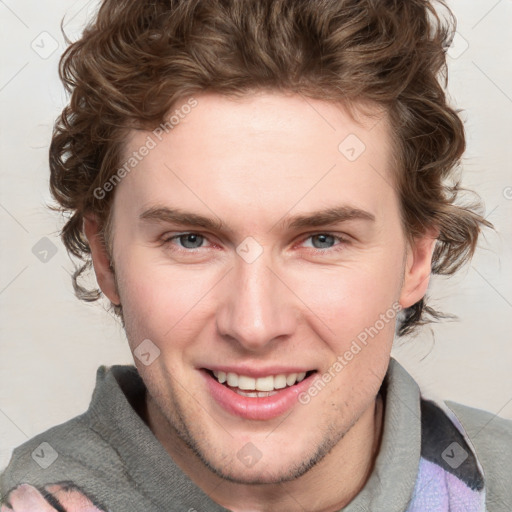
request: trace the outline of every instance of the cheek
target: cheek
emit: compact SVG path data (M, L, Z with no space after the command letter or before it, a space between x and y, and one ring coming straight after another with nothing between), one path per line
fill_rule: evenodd
M193 340L200 339L201 330L205 324L204 304L200 301L207 291L203 290L205 285L204 280L195 279L186 273L159 266L144 267L144 265L123 267L123 272L119 285L125 323L125 331L130 348L134 355L134 361L142 377L153 383L152 391L156 394L166 392L163 390L174 388L174 380L185 382L187 378L183 370L190 365L189 354L194 345ZM155 359L147 366L137 356L137 349L147 338L156 346L159 351ZM187 386L188 391L192 393L197 382L190 382Z
M308 305L315 315L309 314L309 325L316 325L314 329L329 351L319 377L326 383L328 392L322 395L322 406L318 410L333 411L342 410L346 413L351 410L365 407L369 399L377 393L381 381L387 370L389 356L394 338L395 326L399 308L398 301L400 283L399 266L394 273L387 266L385 273L380 267L373 271L366 271L359 269L339 269L327 278L323 287L307 285L301 293L310 297L311 301Z
M397 314L392 305L397 302L400 292L401 275L400 256L388 260L383 253L363 265L357 264L321 270L310 268L294 278L292 287L305 304L304 312L308 310L315 314L322 322L317 322L319 329L329 338L348 340L358 335L362 330L375 324L382 313L394 318Z
M201 313L201 298L208 292L207 279L201 279L198 274L177 269L167 265L157 264L150 264L133 256L118 266L119 293L120 292L126 326L134 341L142 337L152 339L157 345L170 338L177 341L176 332L181 329L193 326L195 322L190 323L194 316Z

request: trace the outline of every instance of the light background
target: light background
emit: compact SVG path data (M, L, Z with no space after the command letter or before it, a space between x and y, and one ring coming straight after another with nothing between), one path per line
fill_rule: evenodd
M61 220L44 206L49 202L47 152L53 122L67 100L57 76L57 62L65 47L59 24L65 15L65 31L72 40L77 38L85 22L95 12L96 0L61 1L0 0L1 42L0 97L1 110L0 273L0 470L7 465L13 448L50 427L63 422L87 410L95 382L96 369L101 365L133 363L121 326L99 304L87 305L74 298L69 273L73 267L58 236ZM455 105L463 109L469 144L464 161L465 185L478 191L486 205L486 216L498 229L482 240L473 262L454 279L434 279L429 292L435 306L459 316L459 321L435 325L432 332L427 328L413 340L396 346L393 355L410 371L428 396L446 398L512 418L512 171L511 123L512 119L512 6L511 0L460 0L448 2L458 19L458 35L449 56L449 91ZM40 260L47 249L46 262Z

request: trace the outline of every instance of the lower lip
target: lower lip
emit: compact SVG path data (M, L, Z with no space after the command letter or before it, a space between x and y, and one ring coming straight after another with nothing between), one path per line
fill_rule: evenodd
M266 397L247 397L240 395L224 385L219 383L208 371L201 369L200 371L205 379L210 393L217 403L228 412L236 416L251 420L269 420L277 417L283 414L292 408L297 402L298 395L309 387L315 377L316 372L295 385L277 391L274 395Z

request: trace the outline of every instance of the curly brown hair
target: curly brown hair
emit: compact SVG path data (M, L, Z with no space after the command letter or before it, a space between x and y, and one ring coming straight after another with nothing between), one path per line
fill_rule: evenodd
M98 217L107 254L111 255L111 208L113 191L100 197L93 192L110 180L119 167L126 134L132 129L152 129L159 125L177 102L187 96L206 91L234 97L265 89L350 105L360 100L378 105L388 114L397 151L396 184L400 199L404 231L410 240L434 226L439 232L433 257L432 273L451 275L473 255L481 228L492 225L479 214L479 204L457 205L460 187L453 177L465 148L464 128L457 112L446 103L446 52L455 31L455 18L443 0L434 3L427 0L105 0L79 40L71 44L61 57L59 73L71 99L56 122L50 149L50 188L59 208L69 216L60 234L69 253L82 260L72 277L77 297L93 302L102 296L100 290L90 290L78 284L83 272L91 268L90 248L83 231L83 216L92 212ZM443 317L422 300L404 311L397 335L409 334L418 325ZM122 307L110 304L116 313L122 318Z

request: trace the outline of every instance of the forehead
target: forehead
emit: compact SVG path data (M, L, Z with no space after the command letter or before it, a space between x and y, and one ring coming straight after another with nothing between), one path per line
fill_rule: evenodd
M210 93L197 95L177 104L161 126L152 131L132 131L126 142L124 160L137 158L136 164L119 185L115 195L121 194L141 211L154 204L178 203L182 207L200 209L204 212L228 208L262 213L269 207L273 216L278 215L280 207L289 210L295 203L298 208L317 208L319 202L328 207L330 202L352 201L352 206L368 210L383 208L381 200L394 195L390 173L391 145L387 115L375 107L355 105L351 113L341 105L296 95L263 92L236 99ZM141 159L140 151L144 146L151 147Z

